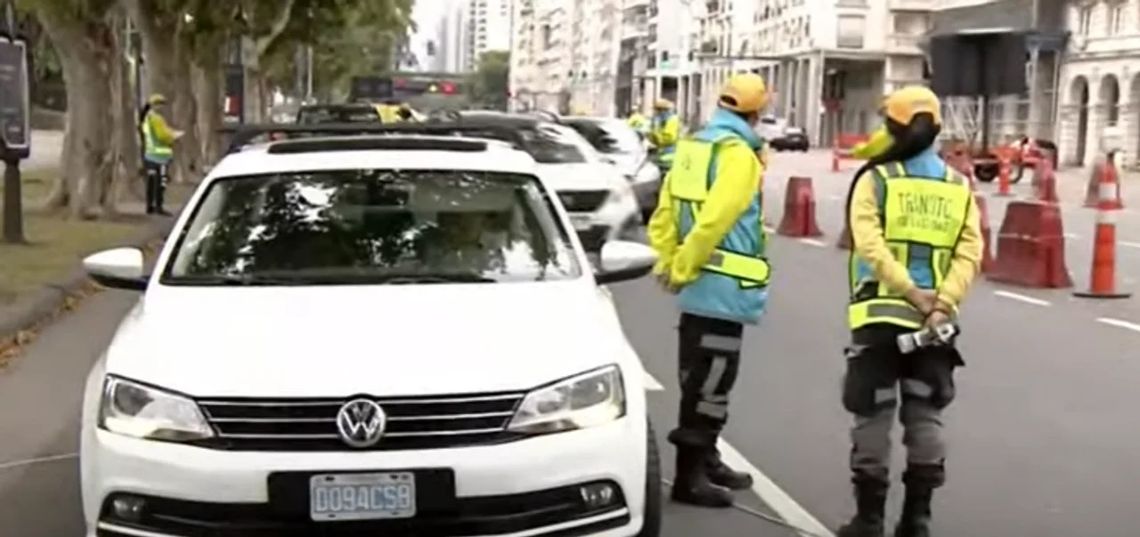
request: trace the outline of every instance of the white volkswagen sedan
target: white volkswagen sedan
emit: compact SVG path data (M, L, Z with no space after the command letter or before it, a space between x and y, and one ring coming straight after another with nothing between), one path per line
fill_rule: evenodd
M588 535L621 537L658 535L661 515L660 479L655 440L648 423L641 362L624 336L609 294L599 285L644 276L652 266L653 254L639 243L609 242L593 271L562 206L536 173L532 158L500 142L442 137L366 136L283 141L225 157L201 185L166 243L151 274L144 274L143 252L132 249L107 250L85 259L86 270L101 284L144 293L90 373L86 388L81 435L81 480L88 537L357 535L478 536Z

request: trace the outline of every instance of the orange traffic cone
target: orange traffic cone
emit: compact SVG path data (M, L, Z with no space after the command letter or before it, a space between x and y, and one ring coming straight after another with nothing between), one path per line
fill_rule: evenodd
M1012 195L1011 191L1010 172L1010 163L1008 158L1004 154L998 155L999 169L999 189L996 195L998 196L1007 197Z
M1115 251L1116 243L1115 226L1117 206L1114 195L1116 189L1104 188L1108 183L1102 181L1101 185L1095 234L1092 264L1090 274L1090 285L1087 291L1074 292L1074 296L1089 298L1130 298L1131 293L1118 291L1116 287L1115 274L1115 266L1116 258Z

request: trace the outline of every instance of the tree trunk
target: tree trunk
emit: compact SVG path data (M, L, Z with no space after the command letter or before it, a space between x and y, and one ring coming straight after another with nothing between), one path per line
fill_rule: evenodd
M40 19L59 57L68 100L67 129L65 134L62 177L45 204L48 209L67 207L70 217L85 218L96 216L91 210L97 203L109 184L111 175L108 157L109 138L105 129L111 122L107 104L110 99L107 67L110 51L108 29L105 25L71 19L67 14L53 13L49 8L39 9Z
M175 47L176 76L174 80L173 124L184 131L184 135L175 145L175 154L173 179L180 183L194 183L202 178L202 156L198 133L195 125L198 119L197 105L194 93L192 66L192 50L178 40Z
M143 187L137 119L135 109L134 88L131 82L131 65L127 58L129 46L125 31L125 15L120 13L116 18L115 27L114 55L109 59L110 91L112 102L111 113L114 131L112 180L103 198L103 213L114 217L117 213L117 202L121 201L124 192L131 192L135 198L142 200Z
M193 70L194 76L194 92L197 105L197 119L196 124L200 141L203 161L208 166L212 166L221 156L221 135L219 131L223 125L222 111L224 106L224 81L221 57L221 48L219 47L216 55L198 50L199 59Z

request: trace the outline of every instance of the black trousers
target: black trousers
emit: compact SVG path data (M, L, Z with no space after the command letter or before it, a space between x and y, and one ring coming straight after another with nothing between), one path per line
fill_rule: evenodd
M942 412L955 398L954 370L965 364L954 346L930 347L905 355L899 352L895 338L906 330L886 326L869 326L854 332L852 346L847 349L847 368L844 381L843 404L854 416L851 438L850 465L855 483L870 482L887 486L892 448L891 431L896 417L904 429L903 442L907 449L907 470L904 474L904 483L917 483L930 488L941 486L945 479L946 446L944 441Z
M144 164L146 175L146 210L147 214L153 214L158 213L164 210L164 197L168 172L168 166L165 164L159 164L147 161Z
M727 421L729 395L739 373L743 326L739 323L682 313L679 325L679 377L681 393L678 426L669 435L669 440L680 448L690 448L715 453L717 440Z

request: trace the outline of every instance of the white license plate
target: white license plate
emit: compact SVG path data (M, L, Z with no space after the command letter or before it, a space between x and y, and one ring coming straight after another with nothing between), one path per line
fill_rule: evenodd
M312 476L310 480L310 510L312 520L319 521L411 518L416 514L416 491L414 474L409 472L382 472L384 473L321 474Z
M584 231L588 230L592 227L593 221L591 217L587 215L571 215L570 217L572 225L576 231Z

